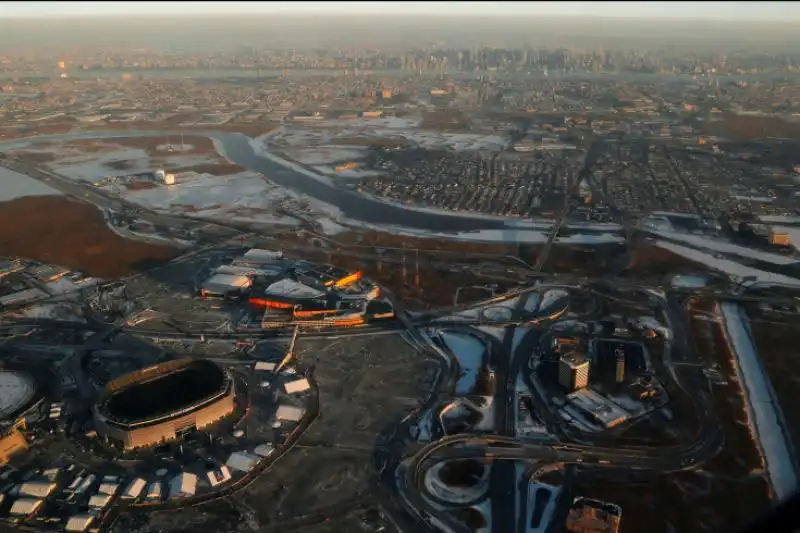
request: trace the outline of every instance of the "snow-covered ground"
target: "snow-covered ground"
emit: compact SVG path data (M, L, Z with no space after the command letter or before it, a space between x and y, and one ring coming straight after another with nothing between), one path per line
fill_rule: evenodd
M703 289L708 283L708 277L700 275L678 275L672 278L671 283L672 287L678 288L695 289Z
M147 151L141 149L120 147L113 147L113 140L109 140L109 149L105 151L93 152L84 152L79 149L72 149L55 147L48 152L56 156L56 160L47 166L57 174L77 180L93 182L103 178L114 176L119 177L125 176L135 173L149 172L162 167L169 172L173 169L218 162L220 158L215 154L188 154L164 152L164 162L156 166ZM116 169L111 166L115 163L125 161L126 169Z
M479 372L482 368L484 363L486 349L483 343L479 339L466 334L447 331L440 333L441 339L457 359L460 367L461 372L456 387L456 394L469 394L476 386Z
M180 213L201 218L249 221L292 225L298 223L295 219L274 215L275 209L283 204L294 204L304 197L280 187L271 185L257 174L248 171L226 177L220 177L198 174L184 179L172 186L126 192L126 199L149 209ZM334 209L321 203L313 207L327 210ZM337 210L330 213L334 216L339 215Z
M60 195L60 192L30 177L0 166L0 202L8 201L27 196L37 196Z
M367 149L362 147L346 146L337 146L331 145L329 146L286 150L285 153L290 159L308 165L327 165L352 161L357 161L367 156Z
M530 313L535 312L539 308L540 302L540 295L536 292L529 292L524 307L525 311Z
M548 236L545 232L527 230L511 229L488 229L476 231L451 233L435 232L395 226L371 226L380 231L387 231L394 234L418 237L457 240L475 242L500 243L505 242L511 243L516 242L532 244L543 244L547 242ZM625 239L621 236L610 234L573 234L568 236L556 238L556 244L577 245L593 245L623 243Z
M31 319L46 319L84 323L85 319L80 314L73 306L67 304L55 303L47 303L27 308L21 311L22 316Z
M554 486L532 481L528 488L528 493L527 508L528 516L526 520L527 527L527 533L544 533L547 529L547 527L552 519L558 498L561 489ZM544 511L540 514L541 518L538 524L532 524L532 520L536 507L536 495L539 490L549 491L550 496L546 503Z
M569 294L565 289L549 289L543 294L539 309L543 313L548 312L552 306L553 307L568 298Z
M737 245L708 236L704 236L678 232L674 231L659 230L655 231L658 236L672 241L676 241L693 247L734 255L745 258L759 260L772 263L778 265L785 265L797 263L797 259L783 255L766 252Z
M743 310L739 304L731 302L720 303L720 308L725 324L723 331L734 353L736 363L735 369L747 399L749 425L762 453L773 489L778 498L782 500L792 495L797 490L797 476L788 437L785 432L785 426L780 407L752 340Z
M452 503L461 504L468 504L478 499L485 494L489 487L490 472L490 468L485 468L483 476L474 486L466 487L459 487L448 485L441 479L440 474L442 469L446 463L441 462L433 465L425 474L424 483L428 492L441 500Z
M406 142L424 149L465 151L484 150L503 151L509 146L509 139L499 135L475 133L443 133L419 129L419 119L411 119L388 117L379 119L327 120L305 123L301 126L284 126L271 138L274 143L284 143L290 146L315 146L336 145L337 139L355 138L374 139L397 139L399 143Z
M780 284L795 287L800 287L800 280L779 274L772 273L753 268L748 267L727 259L718 259L713 255L691 248L666 241L657 240L655 243L657 246L717 271L728 275L742 278L746 276L755 276L758 282Z

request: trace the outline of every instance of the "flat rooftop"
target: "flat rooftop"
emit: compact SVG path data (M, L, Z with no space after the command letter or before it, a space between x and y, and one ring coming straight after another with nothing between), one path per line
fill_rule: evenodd
M629 417L629 413L608 399L593 391L587 388L576 391L566 396L569 403L582 410L595 416L603 424L608 427L625 420Z
M268 286L265 291L267 295L271 294L275 295L297 297L306 297L311 298L320 296L324 294L324 292L287 278L274 283Z
M584 353L576 351L571 351L561 356L560 361L569 365L574 368L582 365L588 362L588 358Z
M31 377L22 373L10 371L0 371L0 420L8 418L30 401L34 396L36 389L35 383Z

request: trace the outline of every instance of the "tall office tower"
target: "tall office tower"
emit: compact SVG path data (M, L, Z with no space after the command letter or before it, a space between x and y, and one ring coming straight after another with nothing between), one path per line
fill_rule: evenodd
M619 349L616 353L616 357L615 364L616 362L615 373L615 381L617 384L621 384L624 382L625 372L625 352Z

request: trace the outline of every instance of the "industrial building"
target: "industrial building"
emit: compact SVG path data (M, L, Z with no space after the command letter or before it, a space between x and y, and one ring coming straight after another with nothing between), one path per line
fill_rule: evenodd
M230 480L232 476L229 468L227 465L223 465L218 469L214 470L210 470L206 472L206 477L211 487L215 487L219 485L223 484Z
M302 408L294 406L281 404L283 405L279 405L275 415L276 419L280 421L299 422L302 418L305 412L306 411Z
M131 480L122 492L121 499L126 500L135 500L140 496L146 485L146 481L142 478L136 478Z
M248 472L253 469L260 459L260 457L244 451L234 451L229 457L226 462L226 466L233 470L244 472Z
M249 277L244 275L224 274L215 274L201 285L200 289L200 293L203 298L223 298L239 296L252 285L252 281Z
M311 388L309 381L305 378L300 378L294 381L286 382L284 385L287 394L292 394L305 392Z
M565 527L565 531L569 533L618 533L621 519L621 509L618 505L588 498L576 497L568 513Z
M615 427L629 418L629 413L611 401L597 393L587 388L583 388L566 396L567 401L586 415L587 418L607 428Z
M95 427L100 436L129 450L140 447L156 445L179 437L195 430L201 430L234 412L235 383L229 373L209 360L184 358L139 370L110 382L93 409Z
M174 477L170 483L170 498L185 498L195 496L198 479L197 475L191 473L183 472Z
M584 388L588 386L590 373L590 364L588 358L584 355L576 351L572 351L561 356L559 360L559 365L558 380L560 385L566 389L572 391Z
M35 498L30 498L22 497L15 500L9 512L9 515L18 517L23 516L29 516L35 513L41 506L44 500Z
M72 533L77 533L86 531L95 519L94 515L87 513L82 513L71 516L67 522L64 531Z

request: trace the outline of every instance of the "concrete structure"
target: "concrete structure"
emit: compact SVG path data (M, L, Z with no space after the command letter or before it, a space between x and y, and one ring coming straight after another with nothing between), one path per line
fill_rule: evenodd
M147 488L145 496L145 500L152 502L161 500L163 496L163 486L161 482L156 482L151 483Z
M72 515L68 520L64 530L66 532L71 532L76 533L86 531L95 519L94 515L86 513Z
M43 500L34 498L18 498L13 504L9 512L10 515L15 516L29 516L33 514L41 507Z
M27 441L19 430L13 429L1 438L0 439L0 465L5 465L11 456L27 449Z
M296 380L287 382L284 385L287 394L292 394L305 392L309 390L311 386L306 378L301 378Z
M28 481L19 486L18 495L22 497L45 498L51 494L56 489L57 485L49 480L47 481Z
M588 498L576 497L566 519L565 531L569 533L618 533L621 519L621 509L618 505Z
M183 472L170 481L170 498L183 498L195 496L198 479L197 475L191 473Z
M110 382L94 407L94 422L99 435L128 449L156 445L179 437L194 430L202 430L234 412L235 389L233 380L229 374L211 361L186 358L146 368ZM203 367L193 369L197 372L219 372L219 386L214 388L207 396L194 399L187 404L178 406L171 410L159 410L144 418L125 419L112 412L109 408L114 396L165 378L172 374L189 371L198 364Z
M615 381L618 385L624 383L625 373L625 354L623 350L618 350L615 355Z
M227 296L237 294L251 286L252 280L248 277L243 275L221 274L215 274L201 285L200 292L202 297L207 298L223 298Z
M305 410L299 407L288 405L279 405L275 416L277 420L282 421L299 422L302 418L304 414Z
M107 494L112 496L116 494L119 488L119 484L111 482L103 482L98 488L98 494Z
M129 482L123 491L121 498L124 500L134 500L140 496L146 485L146 481L142 478L136 478Z
M589 381L589 361L586 356L574 351L569 353L562 355L559 361L559 372L558 374L559 384L568 390L572 391L586 387Z
M271 263L283 258L283 251L278 251L266 250L253 248L247 251L242 257L242 261L251 264Z
M619 406L615 404L606 398L589 389L584 388L567 395L567 401L572 405L588 415L592 419L606 428L611 428L625 421L629 418L629 414Z
M304 298L317 298L323 295L323 291L314 288L293 280L286 278L269 285L265 290L264 296L268 298L273 297Z
M114 496L107 494L94 494L89 499L88 506L93 509L105 509L111 502Z
M206 472L206 476L212 488L225 483L230 480L232 476L229 468L227 465L223 465L217 470L210 470Z
M253 469L260 459L258 456L242 451L237 451L232 453L225 463L231 469L243 472L248 472Z

